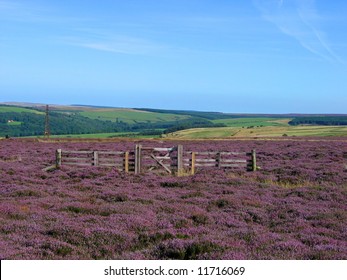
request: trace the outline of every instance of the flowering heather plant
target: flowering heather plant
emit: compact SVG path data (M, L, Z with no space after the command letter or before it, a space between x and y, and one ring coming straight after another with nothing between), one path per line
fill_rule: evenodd
M0 141L0 259L347 259L347 172L346 165L347 139L328 139L317 141L298 139L294 141L190 141L182 142L186 151L235 151L248 152L252 149L257 149L257 162L260 168L257 172L247 172L243 170L197 170L196 175L183 177L161 176L151 173L136 175L123 173L111 168L89 167L67 167L63 165L61 169L47 172L41 170L55 162L55 150L59 148L70 150L113 150L120 151L133 150L135 143L128 142L90 143L41 143L33 141L15 140ZM178 145L173 142L148 142L140 144L155 147L168 147Z

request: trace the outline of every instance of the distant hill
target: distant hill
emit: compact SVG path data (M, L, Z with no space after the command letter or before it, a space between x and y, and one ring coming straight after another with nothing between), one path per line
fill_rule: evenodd
M205 128L216 128L231 127L244 129L248 128L257 127L280 127L292 125L347 125L347 115L317 114L313 115L295 114L239 114L216 112L209 112L186 110L172 110L141 108L118 108L103 106L77 105L49 105L49 114L51 134L58 135L90 134L111 133L122 133L125 135L145 135L158 136L188 129ZM28 136L42 136L44 132L45 116L45 104L35 103L8 102L6 103L0 103L0 137L11 136L9 137Z
M51 134L57 135L103 133L113 133L124 132L135 133L143 135L160 135L164 132L171 131L194 127L218 127L222 124L214 124L207 119L194 117L189 115L153 112L134 109L102 107L86 106L50 105L49 110L50 128ZM0 137L37 136L43 135L44 131L45 115L45 104L39 104L17 103L17 106L7 104L0 104Z
M162 113L181 114L193 116L198 116L203 117L209 119L217 119L240 118L285 118L308 117L347 117L347 114L300 114L296 113L280 114L268 114L246 113L233 113L211 112L198 111L188 110L173 110L161 109L139 108L135 108L139 110L153 112Z
M0 105L14 106L19 107L31 107L29 108L41 107L45 106L48 104L38 103L21 102L0 102Z

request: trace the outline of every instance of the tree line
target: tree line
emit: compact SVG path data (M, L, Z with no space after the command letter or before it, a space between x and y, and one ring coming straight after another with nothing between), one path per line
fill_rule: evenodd
M331 125L336 126L343 125L347 125L347 116L324 116L320 117L297 117L290 121L289 124L292 125Z
M121 121L113 122L106 120L93 119L76 114L70 114L54 112L49 112L50 134L55 135L84 134L97 133L132 132L141 132L147 135L160 135L164 130L164 133L168 133L179 130L184 129L200 127L222 126L219 124L215 124L207 120L200 118L195 118L173 121L152 123L148 122L139 122L132 124L126 123ZM25 112L4 112L0 114L0 137L40 136L44 134L45 124L45 115ZM16 125L12 125L8 121L14 121Z

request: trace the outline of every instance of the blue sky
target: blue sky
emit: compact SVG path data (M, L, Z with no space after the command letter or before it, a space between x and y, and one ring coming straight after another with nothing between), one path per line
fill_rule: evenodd
M215 111L239 113L347 113L347 1L341 0L163 0L24 0L0 0L0 102L13 101L59 104L84 104L123 107L137 107Z

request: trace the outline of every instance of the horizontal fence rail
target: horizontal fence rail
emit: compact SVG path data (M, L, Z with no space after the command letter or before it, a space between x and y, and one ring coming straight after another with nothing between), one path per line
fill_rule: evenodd
M189 168L192 175L196 173L196 169L207 168L221 168L225 169L230 168L245 168L249 171L256 171L256 153L253 149L251 153L239 152L186 152L187 157L183 158L184 166Z
M64 150L60 149L56 150L56 168L60 168L62 165L71 166L89 166L114 167L120 171L131 172L138 174L150 171L154 172L155 170L179 176L187 173L194 175L196 171L206 168L235 169L245 169L249 171L257 171L256 155L256 151L252 149L251 153L241 152L213 152L215 151L202 152L188 151L184 152L183 145L169 148L143 147L140 145L136 145L134 151L82 151Z
M63 165L82 166L93 166L110 167L114 167L121 171L128 172L134 170L135 161L133 152L126 152L104 151L71 151L58 149L56 152L56 167L58 168Z

